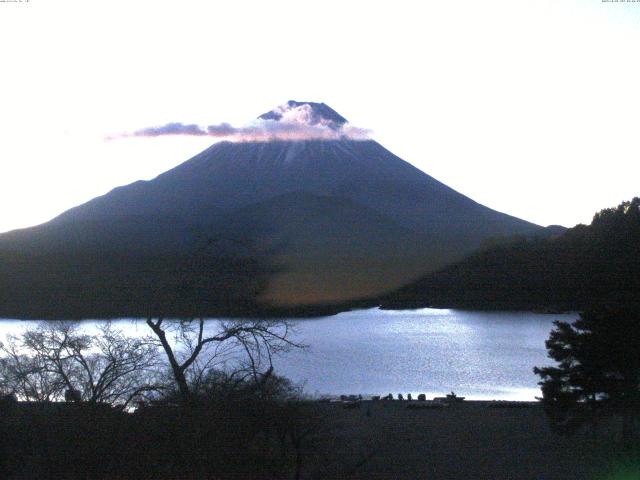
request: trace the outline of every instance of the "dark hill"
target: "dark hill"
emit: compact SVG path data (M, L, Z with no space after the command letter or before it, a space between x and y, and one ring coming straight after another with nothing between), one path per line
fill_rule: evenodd
M386 308L422 307L429 306L450 308L507 310L583 310L604 305L640 307L640 198L597 213L589 226L579 225L556 236L533 239L522 238L474 253L462 261L431 274L393 293L381 301Z

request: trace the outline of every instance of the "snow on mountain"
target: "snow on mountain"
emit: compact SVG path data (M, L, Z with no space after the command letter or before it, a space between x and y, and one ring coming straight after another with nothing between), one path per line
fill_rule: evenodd
M0 236L0 251L19 251L27 255L63 255L67 265L73 264L74 251L91 252L98 265L103 252L125 252L130 256L192 256L202 248L202 242L225 243L224 255L249 257L270 272L253 300L269 307L289 307L347 303L381 295L466 255L488 239L518 234L529 235L542 231L542 227L484 207L405 162L373 140L355 140L340 133L349 126L345 118L323 103L290 101L258 117L264 124L295 125L332 132L329 138L262 139L258 141L218 142L189 160L150 181L141 181L117 188L107 194L72 209L41 226ZM150 272L127 272L128 278Z

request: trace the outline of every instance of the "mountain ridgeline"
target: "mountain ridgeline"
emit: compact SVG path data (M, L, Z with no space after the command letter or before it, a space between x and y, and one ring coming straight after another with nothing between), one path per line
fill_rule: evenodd
M636 198L596 213L590 226L580 225L548 238L516 238L509 242L478 251L462 261L448 266L398 290L380 301L387 308L443 307L473 309L510 310L584 311L592 308L615 307L640 308L640 198Z
M489 239L516 235L531 236L548 234L544 228L480 205L405 162L374 141L350 139L347 135L333 139L318 139L218 142L184 163L149 181L137 181L69 210L45 224L0 235L0 316L24 318L106 317L160 315L181 316L318 313L374 303L378 297L463 258ZM263 122L285 122L292 110L303 109L303 120L312 125L324 125L338 133L347 121L323 103L291 102L261 117Z

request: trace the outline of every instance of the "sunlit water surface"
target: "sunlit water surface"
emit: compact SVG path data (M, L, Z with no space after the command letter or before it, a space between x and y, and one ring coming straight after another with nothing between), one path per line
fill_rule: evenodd
M516 312L483 312L429 309L405 311L390 311L367 309L314 319L292 320L295 324L294 340L309 346L303 351L295 351L274 360L276 372L304 385L305 393L315 396L349 394L373 395L426 393L428 397L440 396L452 390L459 395L475 399L533 400L540 393L532 367L550 364L544 344L555 319L573 321L577 314L539 314ZM16 334L32 323L6 319L0 321L0 340L8 334ZM143 321L119 320L112 323L132 334L149 334L148 328ZM95 329L99 321L84 321L83 327L90 331Z

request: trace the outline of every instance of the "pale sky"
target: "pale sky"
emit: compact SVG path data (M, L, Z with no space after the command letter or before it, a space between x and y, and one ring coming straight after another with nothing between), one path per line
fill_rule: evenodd
M109 1L25 0L21 3L0 3L0 232L41 223L69 208L126 183L155 176L193 156L216 140L205 137L127 138L105 142L107 136L172 122L206 125L228 122L238 127L289 99L325 102L358 127L367 128L383 146L449 186L487 206L542 225L588 223L594 212L640 194L640 2L605 2L601 0L331 1Z

